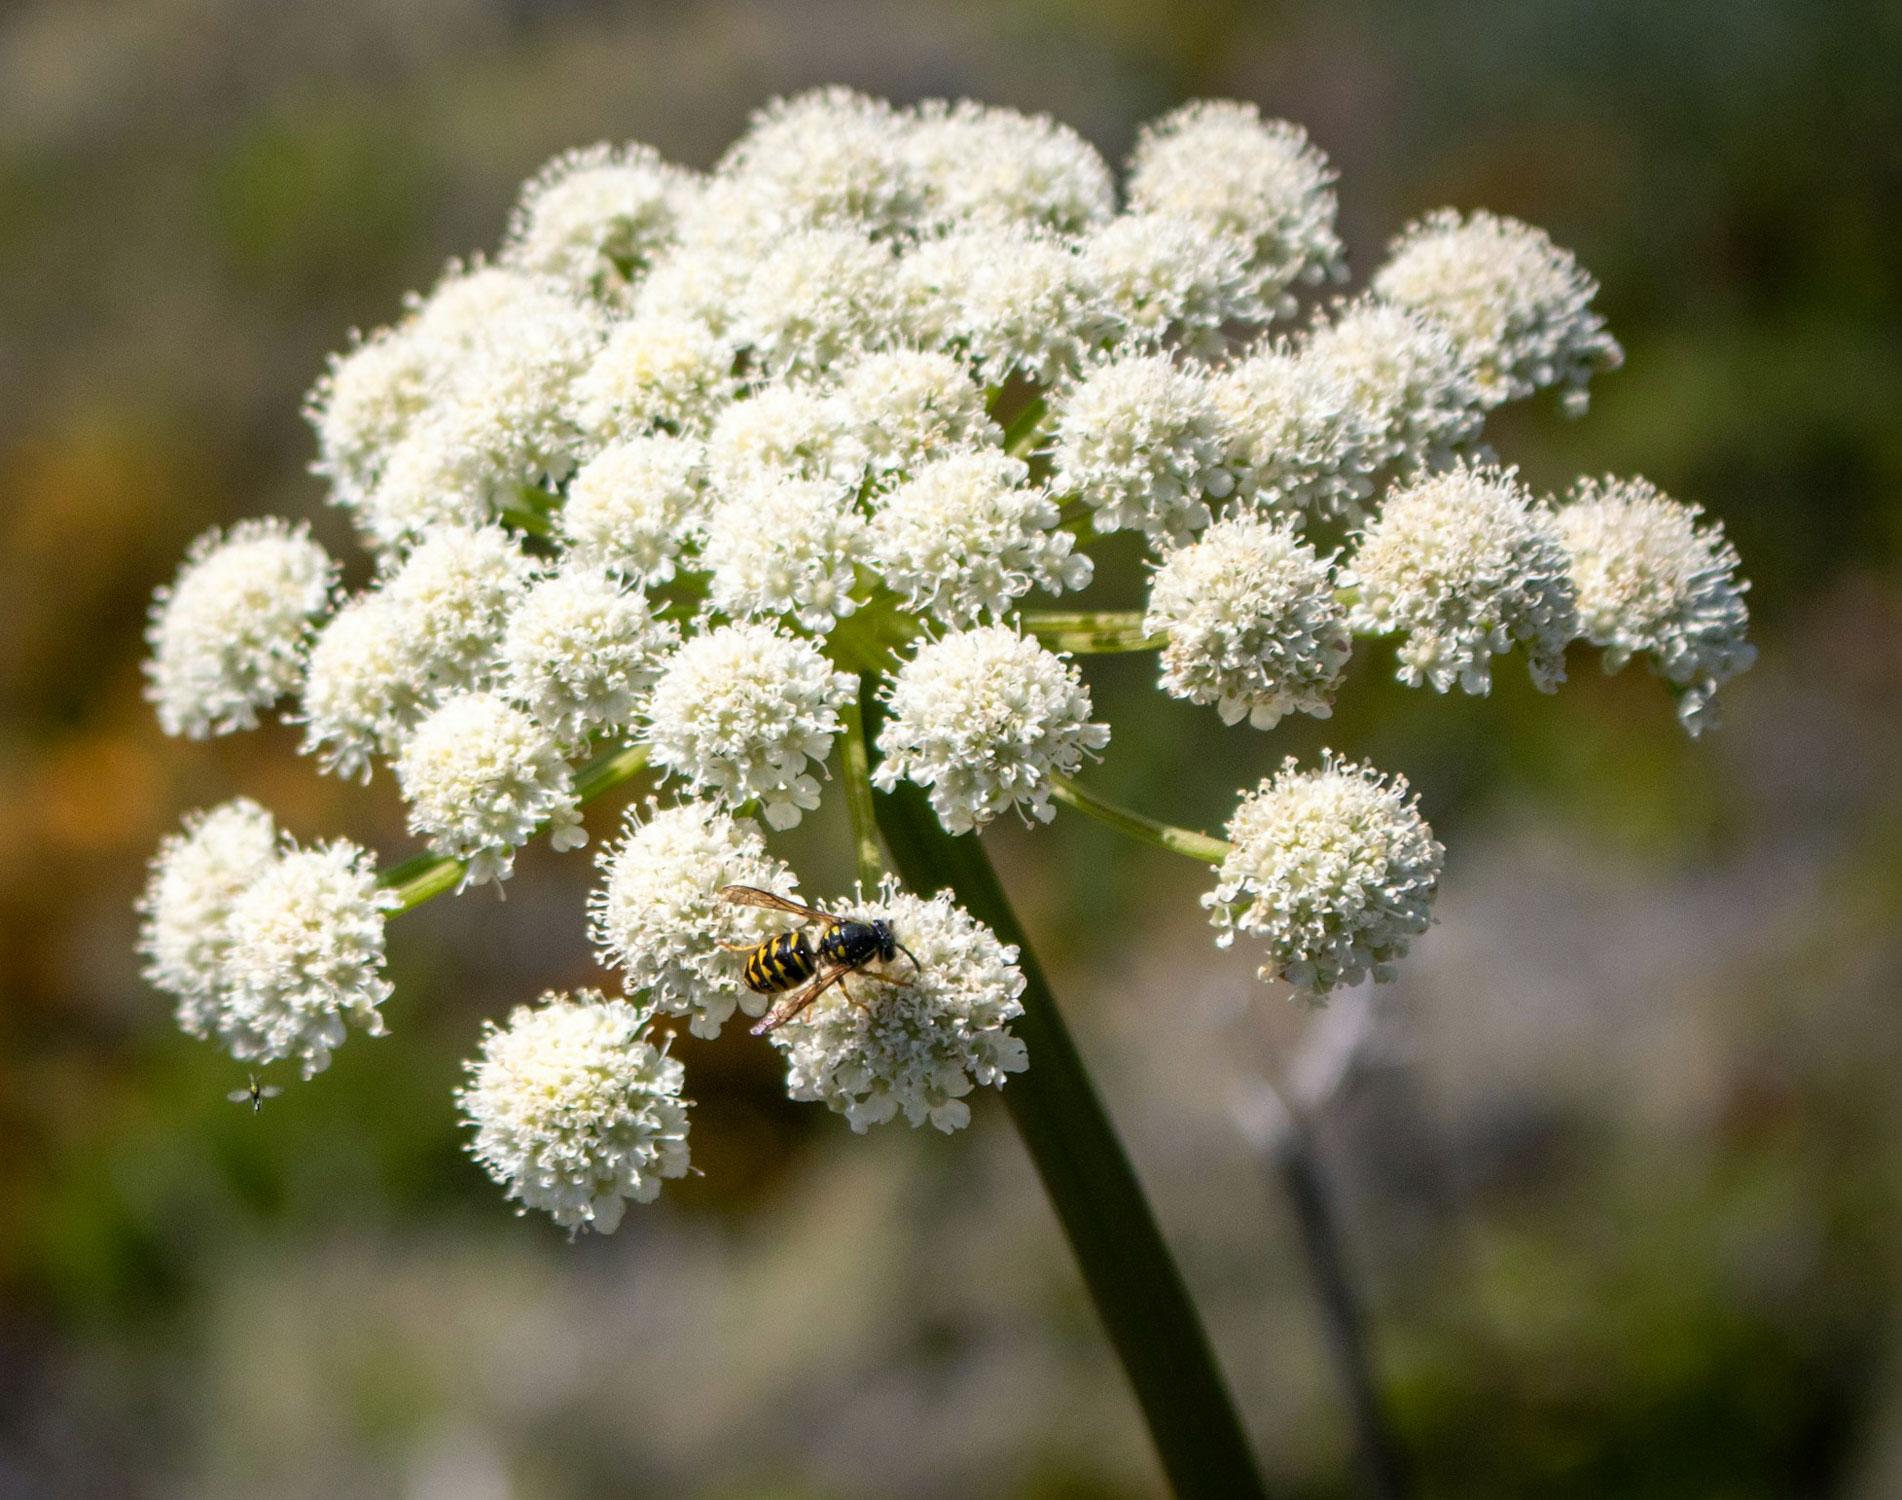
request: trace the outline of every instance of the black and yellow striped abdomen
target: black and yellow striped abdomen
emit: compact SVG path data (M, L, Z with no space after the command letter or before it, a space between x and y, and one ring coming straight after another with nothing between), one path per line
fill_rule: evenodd
M744 970L744 982L752 991L762 994L779 994L792 990L812 977L816 969L815 955L803 929L778 934L762 942L749 953Z

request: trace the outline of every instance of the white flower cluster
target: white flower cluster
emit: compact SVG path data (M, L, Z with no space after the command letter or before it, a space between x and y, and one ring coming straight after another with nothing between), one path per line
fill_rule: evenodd
M1542 504L1483 445L1488 412L1549 386L1582 410L1588 380L1621 360L1578 262L1534 228L1486 213L1436 212L1404 231L1362 292L1346 298L1333 166L1302 129L1238 102L1195 102L1143 127L1121 179L1084 138L1050 119L963 101L903 108L836 87L771 103L704 174L631 144L563 153L528 182L493 257L452 263L434 287L333 359L308 399L320 474L376 559L373 581L352 596L304 527L260 520L201 538L151 612L148 690L166 732L198 737L250 727L280 699L324 771L366 779L386 764L436 864L387 890L354 844L290 845L253 803L215 808L164 843L142 906L141 952L186 1027L249 1061L323 1068L348 1028L380 1030L384 918L434 890L506 880L525 840L582 845L581 803L644 763L664 787L603 854L591 936L629 998L553 997L490 1033L463 1095L478 1158L522 1204L603 1231L687 1166L679 1066L645 1036L658 1013L707 1038L772 1001L747 984L745 946L829 919L723 899L730 884L790 896L799 882L766 841L819 807L824 782L846 777L855 816L873 792L924 797L946 831L968 835L1006 812L1049 822L1056 798L1103 810L1071 777L1110 743L1073 650L1158 650L1161 690L1257 730L1331 712L1358 632L1394 636L1403 681L1485 693L1494 655L1519 646L1541 688L1557 684L1570 640L1599 645L1608 670L1645 654L1695 730L1711 720L1713 692L1751 662L1738 560L1718 527L1639 480L1596 481ZM1441 853L1401 783L1330 756L1315 773L1286 768L1241 805L1211 908L1224 943L1242 930L1268 943L1266 968L1310 996L1388 969L1427 923ZM1012 950L953 904L887 888L834 914L888 920L912 959L876 960L774 1033L795 1097L824 1101L858 1129L895 1117L957 1129L972 1091L1026 1065L1009 1027L1025 983ZM1143 550L1153 577L1142 612L1038 609Z

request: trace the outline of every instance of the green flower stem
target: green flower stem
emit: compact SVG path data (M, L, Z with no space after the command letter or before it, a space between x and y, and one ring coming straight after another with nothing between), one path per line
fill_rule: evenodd
M1052 777L1052 794L1058 800L1120 831L1173 852L1211 864L1221 864L1232 848L1225 840L1165 823L1111 802L1088 790L1067 776L1057 774Z
M465 862L456 858L423 853L393 866L379 875L379 884L395 892L400 902L389 913L397 916L457 887L465 870ZM575 775L574 784L578 803L587 804L638 774L647 765L649 754L644 746L630 746L613 749L597 757Z
M1080 1265L1084 1280L1140 1405L1170 1484L1181 1500L1258 1500L1266 1494L1245 1434L1179 1270L1068 1030L1032 948L977 837L946 835L918 788L902 784L895 793L875 798L875 809L902 879L921 894L949 887L963 906L1016 948L1027 983L1016 1031L1026 1044L1030 1067L1007 1082L1001 1093ZM877 700L867 698L868 711L876 723Z
M1039 395L1030 401L1010 422L1004 433L1004 450L1009 456L1021 458L1035 449L1047 433L1047 400Z
M520 500L511 499L500 506L497 512L499 519L521 531L540 537L552 536L553 525L547 513L539 508Z
M1132 610L1095 612L1025 611L1019 614L1023 627L1051 649L1078 654L1105 654L1157 650L1167 643L1165 633L1148 634L1143 629L1144 612Z
M841 776L854 844L858 878L867 893L875 891L889 867L876 817L863 712L857 699L841 708L842 732L839 738ZM861 677L861 691L873 679Z

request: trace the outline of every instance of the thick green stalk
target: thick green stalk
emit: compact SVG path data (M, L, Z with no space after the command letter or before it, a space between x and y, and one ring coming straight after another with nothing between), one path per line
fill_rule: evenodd
M841 709L842 730L838 740L842 781L853 839L858 879L867 894L875 892L889 865L876 818L868 749L861 707L856 699ZM861 677L861 691L873 679Z
M459 859L423 853L393 866L379 876L379 884L394 891L400 901L389 913L397 916L459 886L466 864ZM607 751L576 773L574 784L578 803L586 804L638 774L648 763L648 751L643 746L629 746Z
M1020 612L1022 627L1051 649L1077 654L1100 654L1158 650L1168 641L1165 633L1148 634L1144 628L1144 614L1140 610L1081 612L1032 610Z
M921 894L949 887L963 906L1016 948L1027 983L1016 1031L1027 1046L1029 1069L1011 1078L1001 1092L1079 1263L1086 1285L1143 1412L1168 1481L1181 1500L1249 1500L1266 1495L1248 1440L1178 1268L1052 995L1033 950L977 837L946 835L918 788L905 785L874 803L901 878Z
M1225 840L1165 823L1104 799L1065 775L1057 774L1052 777L1052 794L1055 799L1075 808L1124 833L1179 854L1211 864L1221 864L1232 847Z

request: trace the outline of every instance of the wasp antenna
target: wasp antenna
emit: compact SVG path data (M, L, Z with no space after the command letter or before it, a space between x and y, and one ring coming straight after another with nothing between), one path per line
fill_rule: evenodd
M922 966L910 949L901 943L894 944L909 959L913 966L915 974L922 972Z

